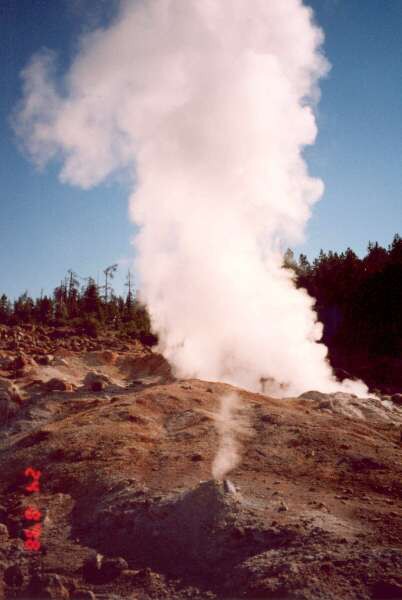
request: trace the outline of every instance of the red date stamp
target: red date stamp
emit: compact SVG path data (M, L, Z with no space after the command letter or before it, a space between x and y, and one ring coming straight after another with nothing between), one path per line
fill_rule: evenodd
M42 530L42 526L40 522L42 515L39 509L34 505L29 505L24 512L24 517L26 521L34 522L33 526L23 529L24 535L25 535L24 548L31 551L37 551L41 548L40 537ZM41 476L41 471L33 469L31 466L24 470L24 475L32 480L25 486L25 490L30 493L40 493L40 485L39 480Z

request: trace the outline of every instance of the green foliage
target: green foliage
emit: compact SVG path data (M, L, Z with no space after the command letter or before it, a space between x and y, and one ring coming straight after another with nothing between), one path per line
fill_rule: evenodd
M12 305L4 293L0 298L0 324L10 324L33 323L58 327L67 326L74 326L78 332L96 338L103 329L112 329L127 335L133 339L140 339L145 343L153 345L157 342L157 338L152 334L150 320L146 307L139 304L135 298L131 276L130 274L127 297L118 296L114 294L110 282L117 267L113 265L105 270L106 281L105 285L99 286L91 276L85 280L85 284L80 288L78 275L69 269L66 277L54 290L52 296L42 296L34 301L25 291Z
M11 304L5 294L3 294L0 298L0 323L3 324L8 324L10 320L12 313L12 309Z
M101 328L101 323L97 319L92 316L89 316L85 318L79 319L74 322L77 333L86 335L93 338L97 338Z
M53 303L51 298L45 296L35 300L35 319L40 323L47 323L52 321L53 313Z
M98 287L96 284L94 279L88 278L87 285L83 292L81 299L81 312L88 315L91 315L99 319L101 319L103 315L102 305L102 301L100 296Z
M32 321L34 313L34 303L31 297L28 296L28 292L26 290L14 303L13 318L15 322L20 323L27 323Z
M318 257L311 264L302 253L297 262L291 249L286 252L283 266L294 271L296 284L306 289L315 300L319 320L324 324L324 342L329 346L330 356L358 353L374 356L402 357L402 238L396 234L387 249L370 241L365 257L360 258L349 248L343 253L321 251ZM93 278L87 278L81 288L78 275L70 270L66 277L54 291L52 297L42 296L34 301L26 292L11 304L4 293L0 298L0 324L34 323L61 326L72 325L86 335L96 337L103 328L111 328L131 338L136 338L151 346L158 342L152 331L149 314L146 307L138 302L133 289L134 285L130 271L127 277L128 292L125 298L114 294L110 282L117 267L113 265L104 270L106 284L99 286Z
M330 251L326 254L322 250L311 266L304 255L300 255L298 264L292 267L287 252L287 266L294 269L296 273L298 286L307 289L310 295L316 299L316 308L319 320L324 324L324 340L333 354L346 356L352 353L364 354L369 357L382 356L402 358L402 238L396 234L387 250L377 243L369 242L366 256L361 259L349 248L340 254Z

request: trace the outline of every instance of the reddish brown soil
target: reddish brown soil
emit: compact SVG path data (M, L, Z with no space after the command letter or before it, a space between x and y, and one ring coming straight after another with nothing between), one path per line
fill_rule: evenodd
M164 359L137 344L110 351L106 341L97 343L97 351L63 350L49 365L26 364L17 375L12 365L17 350L3 349L2 381L15 382L19 409L0 426L0 594L7 598L77 598L82 597L147 599L218 598L393 599L402 598L402 480L401 407L386 402L337 397L276 399L239 390L252 435L244 439L241 462L229 476L238 492L226 494L220 482L199 483L211 480L211 464L219 444L213 418L223 393L235 389L222 383L174 380ZM41 550L23 550L24 508L34 501L42 512ZM29 466L42 471L40 493L27 493L24 469ZM70 383L69 391L48 391L46 381L55 377ZM104 379L97 392L90 389L92 378ZM26 348L26 358L39 356Z

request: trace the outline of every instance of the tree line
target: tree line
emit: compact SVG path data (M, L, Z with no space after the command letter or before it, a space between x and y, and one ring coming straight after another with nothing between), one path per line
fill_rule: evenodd
M345 361L346 357L357 356L363 359L379 356L402 358L402 239L397 233L388 247L384 248L376 242L370 242L364 257L360 258L349 248L344 252L322 251L312 263L302 253L297 260L289 249L284 256L284 267L294 270L296 286L306 289L315 300L315 307L319 319L324 325L324 343L328 346L330 359L335 366ZM71 270L51 294L32 299L26 291L12 302L3 294L0 298L0 323L11 325L34 323L55 326L72 325L91 335L95 335L100 327L110 327L123 331L154 344L157 339L151 332L149 315L146 308L137 300L131 273L127 275L127 292L125 296L115 294L111 284L118 265L111 265L104 270L104 283L99 286L91 276L81 283L77 274Z
M5 293L0 296L0 324L11 325L18 325L26 323L58 327L67 326L75 327L79 332L95 337L102 328L111 328L122 331L140 339L146 343L154 344L157 340L151 332L149 315L145 306L138 301L131 272L127 273L127 292L124 296L115 294L111 283L118 266L114 264L106 268L103 272L105 277L104 284L100 285L92 277L81 278L70 269L65 277L50 295L42 295L34 299L26 291L11 303Z
M285 256L285 266L294 270L298 286L306 289L316 301L315 307L320 321L324 324L324 342L329 347L331 361L336 365L353 355L363 360L378 357L402 358L402 238L396 233L391 243L386 249L376 242L370 242L364 257L360 258L349 248L343 253L321 251L316 259L311 264L305 255L301 254L296 262L292 251L288 250Z

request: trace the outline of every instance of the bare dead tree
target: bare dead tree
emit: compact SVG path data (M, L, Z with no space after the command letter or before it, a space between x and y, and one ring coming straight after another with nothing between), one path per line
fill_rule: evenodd
M105 291L105 302L106 304L108 300L108 296L109 288L111 291L111 287L109 284L109 280L113 279L114 275L114 274L117 270L118 266L118 264L115 264L108 266L103 272L105 276L105 285L103 286Z
M69 301L72 297L74 289L77 289L79 285L79 279L78 281L79 276L71 269L69 269L67 273L68 273L68 293L67 293Z

